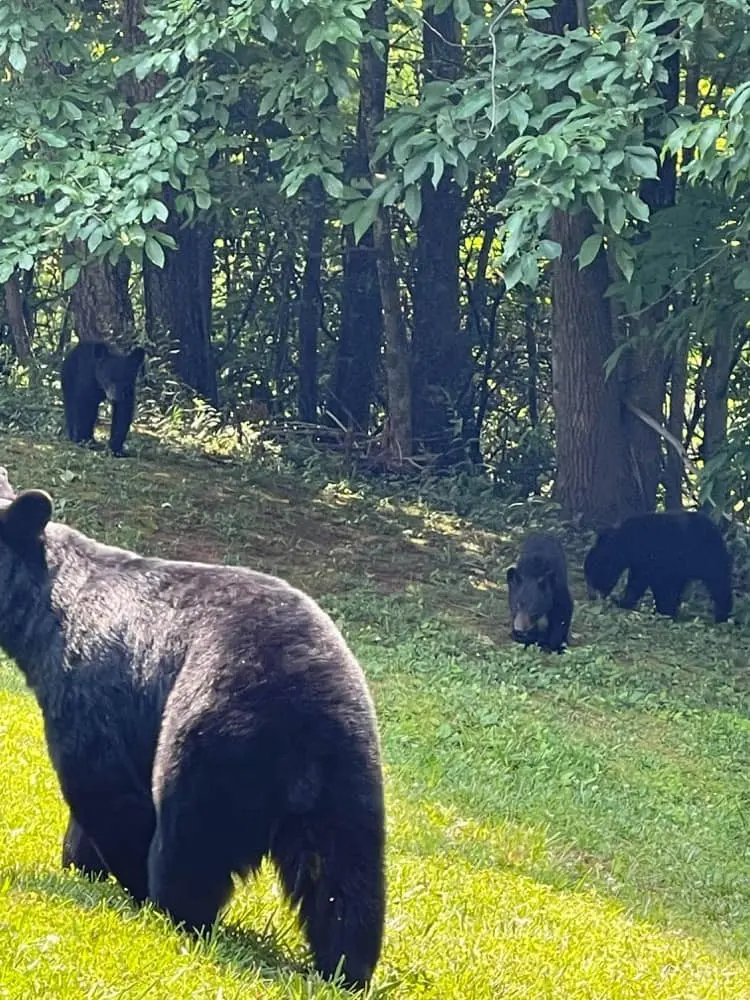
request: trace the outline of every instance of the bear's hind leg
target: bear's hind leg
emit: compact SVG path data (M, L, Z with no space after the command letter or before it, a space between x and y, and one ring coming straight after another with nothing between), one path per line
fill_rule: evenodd
M683 581L668 579L655 584L652 589L654 597L655 608L658 614L677 619L685 585Z
M709 579L703 580L714 603L714 617L716 623L726 622L730 616L732 611L733 600L730 579L730 570L728 569L720 574L716 574Z
M634 609L645 593L648 586L648 581L643 574L632 568L629 570L626 588L622 597L617 603L623 609L630 610Z
M184 766L166 767L167 781L156 780L157 826L149 853L148 866L149 898L178 924L183 924L187 930L202 931L209 928L232 895L232 874L257 870L268 848L267 811L250 810L245 800L239 810L215 775L194 770L183 761ZM252 798L252 789L244 787L242 797ZM173 762L169 750L162 758Z
M299 903L301 923L308 939L317 971L329 979L340 969L345 983L349 988L362 989L369 983L381 951L385 905L385 884L383 868L384 839L382 829L382 815L374 811L363 814L361 801L353 817L316 810L313 814L287 816L274 833L270 854L278 869L286 893L293 903Z

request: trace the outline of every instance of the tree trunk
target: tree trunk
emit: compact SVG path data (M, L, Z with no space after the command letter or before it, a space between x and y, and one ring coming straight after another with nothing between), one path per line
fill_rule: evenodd
M321 306L320 276L325 228L325 196L321 183L316 179L310 183L310 213L305 267L302 282L299 318L299 393L298 412L301 421L313 424L317 422L317 335L320 322Z
M639 341L622 370L625 394L629 400L659 422L663 423L666 382L668 366L661 344L655 340L655 330L668 314L670 287L662 287L655 303L634 322L630 333L638 336ZM641 503L643 511L653 510L656 505L657 490L662 477L663 455L662 439L638 417L628 411L625 418L630 450L635 460L642 494ZM676 160L672 154L659 161L658 178L642 180L639 197L649 206L651 223L660 211L675 204L676 190ZM665 61L667 80L656 88L664 101L664 110L669 112L677 106L679 95L679 56L676 52ZM644 140L659 149L662 143L661 135L648 128L648 119ZM675 20L657 26L656 34L665 35L676 32L679 26Z
M398 288L398 279L392 245L389 211L381 207L373 225L373 237L383 314L383 324L385 339L385 361L388 401L388 433L386 437L386 448L398 462L411 455L413 446L410 356L405 324ZM370 153L375 147L375 130L384 117L388 48L386 40L383 59L368 43L360 46L360 117L364 148ZM387 0L373 0L366 16L369 29L387 40Z
M538 423L538 376L539 368L535 322L537 314L535 295L530 294L524 311L525 336L528 370L528 387L527 394L529 414L529 421L532 427L536 427Z
M31 332L27 323L23 297L18 279L18 274L14 273L5 284L5 301L6 311L14 344L16 356L23 365L33 365L33 355L31 347Z
M214 405L219 404L215 365L211 343L213 242L213 231L205 221L198 221L188 229L179 230L173 208L170 204L169 230L178 243L177 251L167 251L164 268L160 269L149 262L144 263L144 293L147 331L154 340L166 339L175 346L174 366L182 381Z
M382 303L386 350L385 361L389 406L387 443L398 462L411 455L413 446L412 425L412 408L409 347L398 289L398 280L392 245L389 214L387 209L381 209L373 225L373 230Z
M82 268L77 282L71 290L71 308L75 328L79 341L103 339L114 343L131 344L134 332L134 316L129 291L130 263L123 255L113 267L106 259L91 261Z
M557 474L554 492L567 517L581 515L586 523L599 525L613 522L637 508L637 490L622 422L621 407L616 379L604 380L604 365L613 348L610 307L605 295L609 281L606 257L603 250L589 266L580 271L575 258L583 241L593 232L593 218L587 210L573 216L557 211L553 217L549 233L561 246L562 252L552 269L552 346L553 396L556 418L556 444Z
M685 336L673 352L671 362L669 404L669 411L667 429L674 438L684 444L684 429L689 339ZM684 469L682 458L673 447L668 445L664 472L665 504L666 510L677 510L683 507L683 493L682 484Z
M464 199L448 167L435 190L430 170L421 186L422 206L418 224L414 297L413 362L412 366L413 422L415 440L429 452L448 457L454 450L455 418L460 415L460 396L466 385L471 360L469 339L461 332L459 305L459 248ZM425 83L437 80L455 80L461 69L460 28L451 8L439 14L426 7L424 15L423 40Z
M722 449L726 442L728 409L728 391L733 358L733 328L729 325L717 324L714 331L714 339L711 347L710 362L706 371L705 386L704 435L702 453L704 464L714 458ZM718 507L723 507L726 497L723 485L713 489L712 498Z
M605 295L609 282L608 263L603 249L589 266L580 271L576 257L584 240L593 233L594 217L587 209L573 216L557 210L550 225L550 235L561 245L561 255L552 266L552 364L557 466L555 493L566 517L581 516L585 522L597 525L611 523L639 508L639 488L624 429L617 379L604 379L604 363L614 349L612 309ZM557 0L548 20L535 22L543 32L559 34L578 26L577 0Z
M374 393L383 329L382 307L377 265L372 230L368 232L356 246L350 226L346 228L344 235L343 279L340 333L329 409L340 423L364 431L369 427L370 409Z

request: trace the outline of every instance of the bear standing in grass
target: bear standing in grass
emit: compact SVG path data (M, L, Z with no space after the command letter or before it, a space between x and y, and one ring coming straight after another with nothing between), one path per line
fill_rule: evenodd
M375 715L362 671L333 623L311 598L279 579L240 568L148 558L99 543L66 526L51 522L52 502L46 493L32 490L15 496L4 469L0 469L0 645L15 659L42 708L49 752L72 816L63 847L66 860L87 871L111 872L137 900L149 899L191 929L207 928L232 894L232 875L254 872L267 854L275 863L287 896L298 905L317 971L330 977L340 965L346 983L359 988L370 980L381 949L385 904L383 787Z
M124 445L134 415L136 382L145 358L145 350L139 347L124 355L102 341L86 341L78 344L67 355L61 368L61 382L67 434L74 443L92 443L100 405L107 398L112 404L112 413L109 446L113 456L124 457Z
M507 576L512 638L527 645L536 644L545 649L560 652L567 643L574 605L568 584L566 559L561 543L554 536L547 534L531 534L524 540L518 565L508 569Z
M686 586L692 580L704 582L714 603L716 623L727 621L732 609L731 560L719 528L704 514L696 512L666 512L640 515L628 518L618 527L601 532L585 559L584 572L589 589L608 597L624 571L628 570L627 585L619 606L629 609L634 608L649 587L652 591L658 613L676 618Z

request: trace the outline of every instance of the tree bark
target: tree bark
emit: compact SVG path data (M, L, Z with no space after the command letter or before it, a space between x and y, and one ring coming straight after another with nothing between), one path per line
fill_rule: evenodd
M317 422L317 337L320 320L320 286L321 264L325 227L325 195L321 183L316 179L310 183L309 209L310 213L305 267L302 280L299 317L299 381L298 411L300 420L313 424Z
M134 332L134 316L129 291L130 263L123 255L113 267L106 259L91 261L82 268L77 282L71 290L71 307L74 325L79 341L102 339L115 343L131 344Z
M656 303L643 313L632 325L631 334L638 337L637 347L629 354L621 374L624 391L630 401L659 422L663 423L666 381L669 364L665 359L662 344L655 340L655 330L668 316L670 288L665 286L659 290ZM641 493L641 506L644 511L654 510L664 460L663 441L652 429L630 412L626 411L625 418L630 450L636 463ZM659 212L674 205L676 196L676 159L671 155L660 159L657 178L643 180L640 189L640 197L649 207L651 224ZM679 54L674 54L664 63L668 79L657 87L667 112L675 108L679 97ZM647 121L644 138L647 144L660 148L663 139ZM679 26L675 20L659 25L655 32L663 36L677 31Z
M144 263L144 287L147 330L154 339L163 339L165 333L176 348L175 369L185 383L214 405L218 404L217 380L211 342L213 241L213 231L205 221L199 221L179 233L172 206L168 226L178 244L178 250L167 252L164 268L160 269L149 262Z
M340 423L363 431L369 430L370 410L374 394L383 332L383 320L377 264L372 230L365 234L358 245L354 243L351 227L346 227L344 238L341 323L330 404L330 409Z
M413 445L412 424L412 408L409 347L398 288L398 280L392 245L389 214L387 209L381 209L373 225L373 231L381 295L386 346L385 361L389 406L387 445L399 462L412 454Z
M587 210L574 215L556 211L549 233L561 246L562 252L552 269L552 351L553 397L556 419L556 447L557 469L555 493L566 517L581 516L586 523L597 525L612 523L636 509L638 492L624 429L616 379L604 380L604 364L614 347L609 303L605 296L609 281L606 256L603 250L589 266L580 271L575 258L583 241L593 232L593 216Z
M557 210L552 219L549 235L561 245L561 255L552 265L552 363L557 469L555 493L566 517L580 516L584 522L594 525L613 523L639 507L640 492L624 429L618 383L614 377L605 381L603 365L614 349L613 314L605 295L609 282L608 263L603 249L589 266L580 271L576 257L584 240L594 231L594 217L588 208L573 216ZM578 25L576 0L557 0L548 19L536 22L542 32L559 34Z
M685 407L687 384L687 370L689 341L686 336L673 352L671 361L669 403L667 429L677 440L684 444ZM667 448L664 472L665 506L667 510L677 510L683 507L683 495L682 484L684 469L682 458L671 446Z
M706 371L705 387L704 433L702 456L705 464L714 458L722 449L726 442L728 410L728 391L733 359L733 331L730 325L717 324L714 331L714 337L710 353L710 362ZM719 485L713 489L712 498L718 507L723 507L726 498L724 486Z
M388 433L386 437L386 447L398 463L411 455L413 447L410 354L404 318L399 294L397 273L392 244L389 211L381 207L373 225L373 237L383 314L383 324L385 339L385 360L388 401ZM369 43L360 46L360 105L361 127L368 158L375 147L374 140L375 130L384 115L388 53L388 47L385 41L385 52L382 59ZM387 40L387 0L374 0L366 15L369 29Z
M15 349L16 356L22 364L29 365L33 363L33 355L31 345L31 331L27 323L22 292L19 283L17 273L13 273L5 285L5 301L6 311Z
M461 331L459 304L459 248L464 204L462 194L455 182L452 169L446 168L436 189L430 171L421 184L422 207L418 223L413 305L414 310L412 382L414 435L417 442L428 451L450 458L454 451L456 417L460 417L460 396L466 384L471 361L469 340ZM461 70L460 28L451 8L439 14L429 7L424 12L423 42L425 83L437 80L455 80ZM464 450L457 449L455 458Z

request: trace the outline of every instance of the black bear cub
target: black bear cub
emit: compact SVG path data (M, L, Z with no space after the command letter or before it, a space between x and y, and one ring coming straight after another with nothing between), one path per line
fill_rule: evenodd
M149 899L191 930L208 927L231 896L234 874L248 875L269 855L277 867L284 891L298 909L317 970L328 977L340 969L348 986L362 987L369 982L380 955L385 909L383 784L375 713L362 670L331 620L310 597L277 578L242 568L148 558L100 543L51 519L52 507L48 494L34 490L16 495L0 468L0 645L18 664L42 709L49 752L71 815L64 843L64 860L87 872L110 873L139 901Z
M611 593L623 572L628 571L626 587L618 605L627 609L633 609L650 587L653 594L656 612L676 619L686 586L691 581L703 581L713 601L716 622L726 622L732 611L731 560L720 530L709 517L701 513L680 511L638 515L625 519L620 526L602 531L584 561L584 572L589 589L606 597Z
M514 640L528 645L535 644L551 651L561 651L567 643L574 605L568 584L566 556L558 539L548 534L532 534L525 539L517 566L510 567L507 572L511 618L511 634Z
M100 405L107 397L113 406L109 445L114 456L124 456L124 444L134 415L136 379L145 359L145 350L139 347L124 356L102 341L86 341L78 344L67 355L61 368L61 382L67 434L74 443L92 442Z

